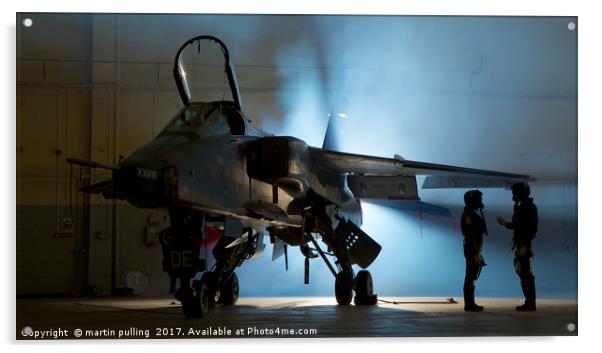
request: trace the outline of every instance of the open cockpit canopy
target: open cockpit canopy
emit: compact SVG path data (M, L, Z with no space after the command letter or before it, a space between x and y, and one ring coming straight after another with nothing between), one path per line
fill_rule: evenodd
M177 52L175 59L173 73L180 97L185 105L195 102L208 102L217 101L230 102L234 108L241 110L241 104L238 86L227 48L223 42L217 38L205 35L195 37L184 43Z

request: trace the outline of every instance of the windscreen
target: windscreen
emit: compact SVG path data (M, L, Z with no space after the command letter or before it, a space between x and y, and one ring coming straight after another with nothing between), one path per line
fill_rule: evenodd
M244 135L245 127L243 118L239 111L232 107L231 103L215 102L211 103L191 103L179 111L169 124L163 131L166 133L183 133L189 136L206 137L222 135L228 133L235 135Z
M191 103L180 111L176 115L170 124L166 127L165 132L177 132L192 133L199 137L206 136L213 136L225 134L229 131L229 127L222 111L217 104Z

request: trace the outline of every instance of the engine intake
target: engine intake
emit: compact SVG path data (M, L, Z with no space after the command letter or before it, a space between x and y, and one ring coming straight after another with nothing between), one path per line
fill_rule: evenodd
M305 192L308 188L307 173L307 167L309 158L308 147L303 141L292 137L275 137L271 136L258 139L249 143L247 147L247 173L250 178L256 179L278 187L295 194Z

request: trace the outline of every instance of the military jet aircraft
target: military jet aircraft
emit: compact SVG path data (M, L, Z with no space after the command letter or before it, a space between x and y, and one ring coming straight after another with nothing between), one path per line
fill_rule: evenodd
M159 234L163 255L162 266L171 278L170 289L182 304L184 315L189 318L203 318L216 303L231 305L237 301L239 290L235 269L248 259L260 254L264 248L264 234L268 234L273 247L273 259L287 255L287 246L299 247L305 257L305 283L309 274L309 259L321 257L335 278L334 292L338 304L374 305L377 301L368 267L381 251L380 245L360 229L362 222L361 199L407 200L419 201L416 176L427 176L421 188L507 187L518 181L533 180L531 176L404 160L401 156L387 158L346 153L310 146L296 137L272 135L254 127L244 114L237 81L226 45L214 36L197 36L185 42L175 56L173 75L184 106L155 138L115 165L69 158L69 163L88 168L104 168L112 171L112 179L83 187L84 192L102 194L105 198L125 200L136 207L163 209L170 214L170 226ZM228 97L210 101L201 99L202 83L217 72L227 83ZM208 48L220 54L221 63L194 60L208 52ZM332 117L324 147L328 147L333 123ZM364 269L355 273L353 264Z

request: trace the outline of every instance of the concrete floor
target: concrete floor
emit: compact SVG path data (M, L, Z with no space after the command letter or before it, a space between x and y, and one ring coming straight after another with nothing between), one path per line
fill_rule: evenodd
M183 317L179 304L170 298L109 298L21 298L17 299L17 339L32 338L22 336L22 329L29 326L34 333L73 339L75 329L82 329L83 337L94 338L174 338L299 337L435 336L476 336L577 335L577 302L569 300L538 300L538 312L520 313L513 310L520 303L520 299L481 299L477 302L487 309L481 313L464 313L462 303L448 303L445 298L400 298L384 297L379 299L401 302L397 304L380 303L376 306L336 306L334 298L311 297L307 298L241 298L235 306L218 306L204 319L188 320ZM304 330L299 334L284 330Z

